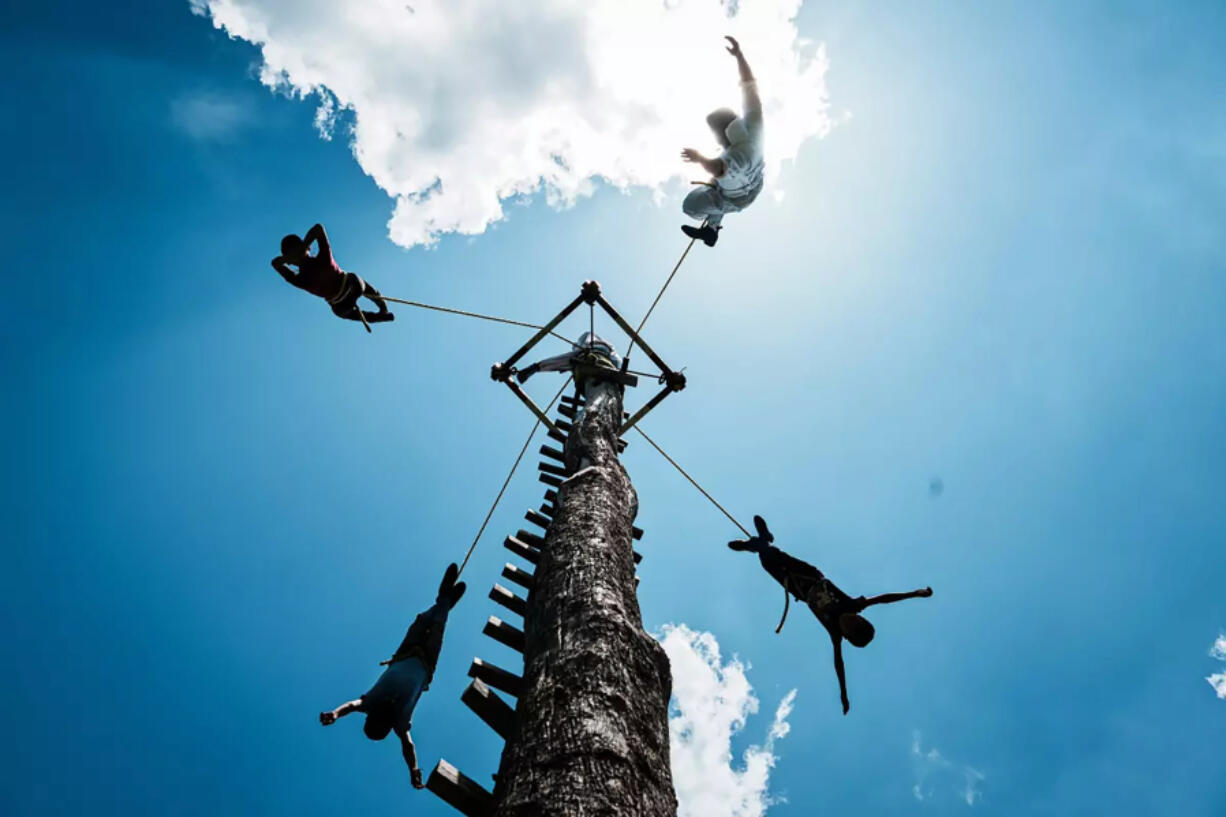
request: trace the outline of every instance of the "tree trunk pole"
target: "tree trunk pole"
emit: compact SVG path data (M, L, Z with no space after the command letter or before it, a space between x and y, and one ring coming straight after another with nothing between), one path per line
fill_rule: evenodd
M555 515L547 533L526 616L525 685L518 704L518 732L505 749L496 796L496 817L674 817L677 808L669 764L668 705L671 692L670 666L662 648L643 629L635 588L630 528L637 511L637 495L617 456L617 433L623 414L621 388L611 383L588 383L585 408L568 437L565 454L568 471L576 475L559 488Z

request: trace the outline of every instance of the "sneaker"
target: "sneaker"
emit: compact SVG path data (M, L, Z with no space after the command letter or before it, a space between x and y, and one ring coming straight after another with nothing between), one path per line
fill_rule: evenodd
M709 248L715 245L718 238L719 227L704 226L700 227L695 227L691 225L683 225L681 228L684 234L693 239L701 239Z

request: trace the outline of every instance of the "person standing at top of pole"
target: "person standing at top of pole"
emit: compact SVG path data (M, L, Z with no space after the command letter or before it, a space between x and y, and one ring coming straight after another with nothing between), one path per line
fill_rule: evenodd
M682 231L693 239L700 239L708 246L715 246L724 214L742 211L755 200L763 186L764 171L762 106L755 79L736 39L728 35L727 51L737 60L743 97L743 113L739 116L729 108L719 108L707 115L707 122L723 150L718 157L709 158L692 148L684 148L680 154L684 161L701 165L712 177L711 181L695 183L701 185L686 196L682 206L684 212L692 218L704 220L702 226L682 225Z

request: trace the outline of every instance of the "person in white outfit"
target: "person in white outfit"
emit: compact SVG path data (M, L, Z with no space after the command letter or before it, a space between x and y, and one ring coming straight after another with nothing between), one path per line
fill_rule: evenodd
M762 107L755 79L736 39L729 36L727 49L737 60L743 97L743 114L739 116L729 108L718 109L707 115L707 121L723 150L719 156L709 159L693 148L683 148L681 155L685 161L701 165L712 177L709 182L699 182L700 186L687 195L683 203L683 211L691 217L705 222L698 227L683 225L681 229L689 237L702 240L707 246L715 246L724 214L742 211L754 201L762 189L764 172Z

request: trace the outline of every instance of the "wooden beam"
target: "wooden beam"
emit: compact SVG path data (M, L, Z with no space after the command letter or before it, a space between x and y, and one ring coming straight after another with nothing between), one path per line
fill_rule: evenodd
M581 405L585 402L582 396L569 395L565 395L560 398L561 402L572 406Z
M560 477L565 477L569 475L567 471L564 467L552 465L553 464L541 462L543 463L538 463L538 470L544 473L554 475Z
M525 571L507 562L504 566L501 576L529 590L533 589L534 583L534 579L533 574Z
M641 540L643 536L643 530L636 526L632 526L632 538L635 540Z
M509 740L514 736L515 716L514 710L485 684L481 679L474 678L462 694L461 701L475 713L504 740Z
M638 376L601 366L589 364L582 362L575 362L572 366L572 370L577 381L581 383L592 378L601 379L620 384L626 387L636 387L638 383Z
M639 347L663 373L668 374L672 371L646 342L605 299L601 295L597 295L596 301L617 324L625 332L636 342Z
M542 445L539 452L542 455L560 462L565 463L565 456L562 451L547 445Z
M508 370L537 343L547 335L584 301L581 295L565 307L548 323L543 327L508 359L502 365Z
M564 432L557 428L549 430L547 435L552 439L560 443L565 444L567 440L567 436Z
M493 814L495 802L492 794L445 760L440 759L427 781L426 788L467 817L488 817Z
M508 379L503 382L536 416L547 428L554 428L553 422L520 387L513 379Z
M628 431L661 402L674 391L671 387L666 385L630 418L625 420L618 432L619 437L625 435Z
M642 560L642 554L636 550L632 551L635 564L639 564Z
M544 539L535 533L519 529L514 536L530 546L539 549L543 549L544 545Z
M557 408L558 413L572 420L573 421L577 414L576 408L564 405L559 405Z
M529 509L525 514L525 519L543 529L547 530L550 524L550 519L537 511Z
M505 645L521 653L525 650L525 635L523 631L494 616L490 616L483 630L484 634Z
M522 695L523 685L522 677L484 661L479 658L474 658L468 672L469 677L478 678L489 686L516 697Z
M567 434L569 434L573 427L571 423L563 420L556 420L555 425L559 430Z
M538 510L542 514L549 517L552 520L556 512L556 506L549 503L543 503Z
M552 503L556 503L558 498L558 493L554 490L550 490L546 492L544 497L546 501Z
M563 481L561 478L545 473L540 473L538 476L538 481L555 488L560 487Z
M540 559L540 552L512 536L508 536L504 541L504 546L513 553L530 562L534 565L538 564Z
M489 593L489 598L512 612L521 616L526 615L527 605L527 601L501 585L495 584Z

